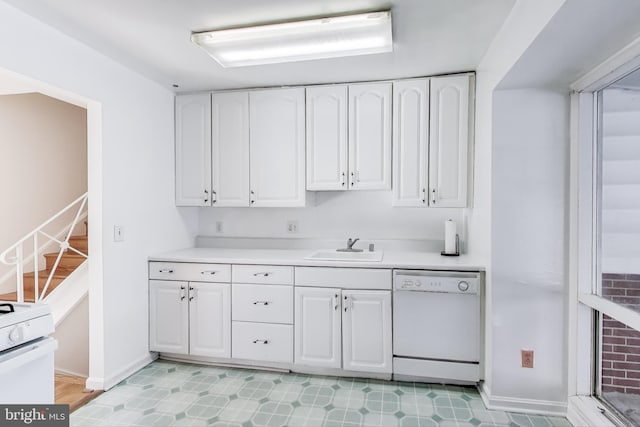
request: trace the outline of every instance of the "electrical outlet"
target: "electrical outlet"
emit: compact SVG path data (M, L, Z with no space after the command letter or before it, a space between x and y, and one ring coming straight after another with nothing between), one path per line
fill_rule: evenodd
M287 222L287 232L290 233L297 233L298 229L298 225L297 221L295 221L291 220Z
M533 368L534 366L534 351L532 350L523 350L525 349L521 350L521 357L522 367L525 368Z
M114 230L113 241L116 242L120 242L124 241L124 232L123 227L118 225L114 225Z
M217 221L216 224L216 232L218 233L222 233L223 231L223 222L221 221Z

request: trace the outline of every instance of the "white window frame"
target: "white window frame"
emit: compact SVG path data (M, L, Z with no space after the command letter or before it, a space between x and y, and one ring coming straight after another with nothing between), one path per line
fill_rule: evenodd
M570 179L570 282L568 315L569 319L568 350L569 359L568 368L568 418L575 425L617 425L603 415L603 408L600 401L592 397L596 382L594 361L601 360L595 357L593 314L595 310L628 325L640 331L640 313L618 305L596 294L595 290L601 274L597 260L600 249L598 215L600 204L597 191L600 163L597 133L601 126L595 122L600 120L598 92L632 71L640 68L640 39L637 39L589 72L571 86Z

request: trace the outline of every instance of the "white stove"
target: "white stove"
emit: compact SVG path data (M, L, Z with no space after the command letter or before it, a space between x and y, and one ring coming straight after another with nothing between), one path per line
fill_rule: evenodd
M20 303L4 301L0 301L0 351L2 351L48 335L54 332L54 325L50 309L48 305L39 303Z
M54 352L57 347L57 342L54 338L48 337L54 330L54 324L49 305L38 303L20 303L4 301L0 301L0 385L0 404L49 404L54 403Z

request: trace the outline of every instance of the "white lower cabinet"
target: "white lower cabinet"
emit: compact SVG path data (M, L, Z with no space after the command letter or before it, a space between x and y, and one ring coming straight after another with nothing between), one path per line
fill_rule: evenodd
M223 283L204 283L172 281L151 280L149 285L150 295L150 350L164 353L185 354L201 356L227 358L231 356L230 325L230 285Z
M244 359L270 362L291 363L293 359L292 325L251 322L232 321L232 335L233 339L232 346L233 350L232 355L234 359Z
M295 292L295 363L299 364L323 367L336 368L341 368L341 290L328 288L296 287Z
M346 370L379 373L392 373L392 358L391 291L344 290L329 288L297 287L295 291L295 364L333 368L342 368Z
M343 324L343 366L345 370L385 373L392 373L392 336L391 291L359 291L345 290L342 292L343 304L342 316Z
M189 282L189 351L191 355L226 358L230 356L231 345L230 338L231 321L230 304L230 284L197 283Z
M189 349L188 337L189 333L189 320L188 303L186 299L187 282L152 280L149 285L150 297L149 305L150 317L150 350L152 351L187 354Z
M245 365L289 366L293 365L377 374L392 374L391 270L378 269L295 267L285 266L160 262L150 262L149 267L150 350L163 353L226 359ZM224 283L197 281L202 278L210 280L215 277ZM237 278L250 283L237 282Z

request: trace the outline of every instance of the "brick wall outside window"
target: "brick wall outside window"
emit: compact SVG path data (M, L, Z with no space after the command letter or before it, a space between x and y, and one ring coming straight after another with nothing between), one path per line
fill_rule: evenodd
M602 389L604 393L611 392L618 392L628 394L640 394L640 332L633 329L607 316L604 316L603 325L602 362ZM602 291L603 297L640 312L640 275L618 274L603 274Z

